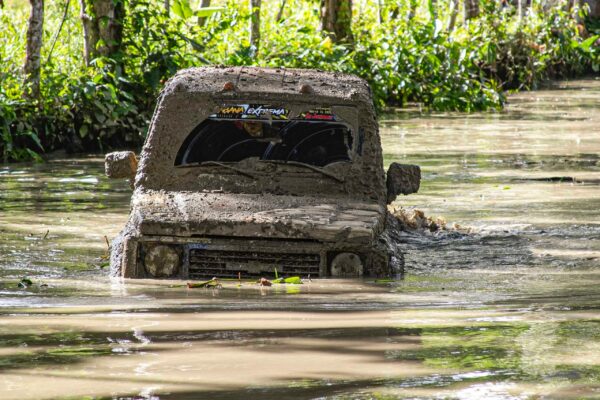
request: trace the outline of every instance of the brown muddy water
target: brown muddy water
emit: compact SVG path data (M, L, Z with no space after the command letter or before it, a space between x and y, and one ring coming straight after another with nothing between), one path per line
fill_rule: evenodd
M600 79L557 84L551 89L512 96L505 112L477 114L424 114L403 110L381 118L385 160L418 163L424 169L421 193L400 199L405 208L415 207L465 227L458 231L404 233L408 271L404 280L393 282L322 280L286 287L260 288L251 284L226 284L223 289L187 289L177 282L111 280L106 277L104 236L113 237L126 220L130 190L125 182L111 182L103 177L101 159L92 157L0 167L0 399L102 398L211 399L600 399ZM34 281L30 288L17 288L23 275Z

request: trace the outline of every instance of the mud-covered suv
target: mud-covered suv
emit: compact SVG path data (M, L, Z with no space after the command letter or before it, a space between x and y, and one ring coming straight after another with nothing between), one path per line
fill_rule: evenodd
M420 175L419 167L394 164L389 167L386 185L380 140L369 87L366 82L354 76L309 70L215 67L182 70L169 80L161 93L139 161L132 152L111 153L106 156L106 172L109 177L135 179L129 220L120 235L113 241L111 255L111 274L128 278L158 278L191 279L203 277L253 277L273 275L275 268L279 274L317 277L386 276L402 272L402 252L390 234L396 228L386 206L400 193L409 194L418 190Z

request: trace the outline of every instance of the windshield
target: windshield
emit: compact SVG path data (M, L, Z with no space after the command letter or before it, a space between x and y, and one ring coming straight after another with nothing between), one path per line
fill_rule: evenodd
M175 163L176 166L194 165L210 162L236 162L249 158L256 158L263 160L301 163L321 167L338 162L350 162L353 137L347 125L335 120L335 115L321 111L303 112L298 118L290 120L281 120L281 115L264 113L256 118L244 118L245 115L236 115L232 118L228 118L222 113L215 114L197 126L189 135L178 152Z

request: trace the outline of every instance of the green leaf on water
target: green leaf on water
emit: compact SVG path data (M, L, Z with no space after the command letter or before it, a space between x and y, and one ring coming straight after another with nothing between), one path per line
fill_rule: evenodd
M282 278L278 278L272 281L272 283L279 284L285 283L286 284L304 284L299 276L292 276L294 277Z
M28 287L33 285L33 283L29 278L25 277L21 279L22 280L18 283L18 287L21 288L28 288Z
M373 282L380 284L385 283L392 283L396 281L393 279L386 278L384 279L377 279Z
M196 283L192 283L188 282L187 285L188 288L219 288L223 286L219 283L218 279L212 279L210 280Z

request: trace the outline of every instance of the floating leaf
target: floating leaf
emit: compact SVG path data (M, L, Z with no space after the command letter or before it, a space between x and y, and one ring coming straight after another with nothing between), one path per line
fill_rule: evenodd
M192 283L188 282L187 285L188 288L221 288L222 286L217 278L213 278L213 279L207 281L195 283Z
M303 283L300 277L298 276L292 276L294 277L283 278L279 278L272 281L272 283L281 284L283 283L288 284L301 284Z
M393 279L386 278L384 279L378 279L373 282L380 284L385 283L392 283L396 281Z
M198 17L204 18L209 16L215 13L224 11L227 9L224 7L203 7L195 12L194 14Z
M33 285L33 283L29 278L23 277L25 278L22 278L18 285L19 288L27 288Z

